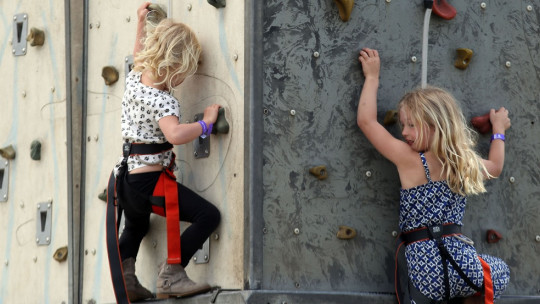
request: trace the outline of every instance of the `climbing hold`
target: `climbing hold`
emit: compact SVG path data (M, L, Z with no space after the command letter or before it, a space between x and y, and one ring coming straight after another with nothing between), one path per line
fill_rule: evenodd
M30 29L30 33L27 36L27 41L31 43L29 44L32 46L41 46L44 44L45 36L44 31L41 30L33 27Z
M58 248L53 255L53 257L56 261L61 262L66 261L68 254L68 250L67 246L63 246L65 247Z
M119 74L115 67L111 66L107 66L102 69L102 77L104 78L106 86L107 85L111 85L117 82L119 77Z
M1 156L6 159L14 159L16 155L16 153L12 145L10 145L1 149L0 150L0 156Z
M216 122L213 127L212 132L212 134L227 134L229 131L229 124L226 119L225 116L225 109L221 107L218 111L218 116Z
M147 8L149 11L146 16L146 20L154 26L156 26L161 21L166 18L167 18L167 14L165 10L158 4L154 3L151 3Z
M456 68L462 69L466 69L468 66L473 55L473 51L471 49L463 48L458 48L456 51L457 55L457 59L456 59L454 64Z
M337 237L340 239L351 239L355 237L357 233L355 229L350 227L341 225L337 233Z
M492 229L491 229L489 230L488 230L486 235L486 239L488 243L496 243L500 240L502 239L502 235L498 232Z
M222 8L226 6L226 0L207 0L208 2L208 3L217 8Z
M319 166L311 168L309 170L310 173L315 176L320 180L323 180L327 178L328 176L328 174L325 166L323 165L321 166Z
M101 200L105 202L107 202L107 188L105 188L103 192L98 195L98 198Z
M482 134L486 134L490 132L492 127L490 120L490 112L486 114L481 116L477 116L472 118L471 121L472 126L480 133Z
M336 4L338 7L340 18L345 22L349 20L354 4L354 0L334 0Z
M435 14L444 19L449 20L453 19L456 16L457 12L455 8L449 4L448 4L446 0L434 0L433 3L433 7L432 9Z
M41 158L41 143L37 140L33 140L35 141L32 141L30 149L31 149L31 154L30 152L31 159L36 160L40 160Z
M397 121L397 111L395 110L391 110L387 111L383 121L383 124L387 126L390 125L395 124Z

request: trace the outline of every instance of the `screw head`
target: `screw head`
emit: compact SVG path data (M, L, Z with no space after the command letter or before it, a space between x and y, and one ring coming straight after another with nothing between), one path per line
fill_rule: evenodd
M512 67L511 66L511 62L510 61L506 61L505 66L508 68Z
M533 10L533 9L532 5L528 5L527 7L527 11L529 11L529 12Z
M295 228L294 230L294 234L299 235L300 231L299 228Z
M480 6L481 6L482 9L485 9L487 6L488 5L484 2L482 2Z
M316 51L313 53L313 55L316 59L317 58L320 56L320 53Z
M411 59L411 60L413 63L417 62L417 57L416 56L412 56Z
M366 177L371 177L372 176L372 172L370 171L366 171Z
M296 112L293 108L291 111L290 109L290 114L291 116L295 116L296 114Z

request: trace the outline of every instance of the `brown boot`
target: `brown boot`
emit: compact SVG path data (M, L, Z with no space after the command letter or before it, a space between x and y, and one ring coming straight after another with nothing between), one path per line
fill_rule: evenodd
M212 288L206 283L196 283L189 279L184 269L181 264L169 264L165 262L161 265L157 280L157 299L164 299L172 297L179 297L198 294L209 291Z
M138 280L135 274L135 258L128 258L122 262L123 270L125 285L127 292L129 300L133 302L144 300L149 298L153 298L153 294L148 290L141 285Z

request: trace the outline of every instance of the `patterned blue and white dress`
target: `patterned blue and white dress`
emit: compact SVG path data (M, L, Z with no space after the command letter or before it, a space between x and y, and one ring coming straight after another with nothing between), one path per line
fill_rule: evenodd
M466 197L452 192L446 181L432 181L424 154L420 152L420 157L423 163L428 183L408 189L401 189L400 198L400 217L399 224L402 232L414 230L418 228L449 223L454 223L461 226L466 204ZM444 272L438 248L434 240L425 240L409 244L406 248L405 253L409 277L414 287L431 299L440 301L444 299L445 292L444 279ZM458 237L454 236L443 237L444 245L471 281L478 286L483 286L483 270L475 248ZM509 283L510 272L506 263L498 258L487 255L480 255L490 266L495 298L499 298ZM449 263L448 270L450 281L450 297L465 297L477 293L474 289L467 285Z

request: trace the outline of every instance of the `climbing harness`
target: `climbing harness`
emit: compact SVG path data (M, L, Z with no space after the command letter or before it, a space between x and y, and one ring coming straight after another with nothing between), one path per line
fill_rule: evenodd
M407 265L404 247L415 242L430 240L434 240L440 253L443 266L444 278L445 294L443 303L450 300L450 284L448 270L448 262L452 265L453 269L457 271L459 275L465 282L468 285L479 293L484 292L486 304L492 304L494 296L490 270L490 266L479 256L478 257L483 267L484 284L480 287L475 285L466 275L453 258L444 245L442 238L450 236L457 236L461 235L461 226L451 223L447 224L430 226L420 228L409 232L401 233L397 240L397 247L395 259L395 289L399 304L409 304L413 300L418 304L429 304L442 303L431 299L424 295L413 286L407 274Z
M108 257L112 280L117 303L129 303L123 275L122 262L118 242L118 231L123 212L134 217L144 215L148 215L152 212L166 217L168 253L167 264L177 264L181 263L180 242L180 227L178 203L178 195L176 179L172 171L174 164L174 153L169 167L165 168L161 174L154 189L152 197L143 194L127 184L127 161L129 156L163 153L172 149L173 145L167 142L162 144L147 144L123 143L123 157L116 178L113 171L109 179L107 194L106 229Z

